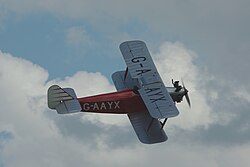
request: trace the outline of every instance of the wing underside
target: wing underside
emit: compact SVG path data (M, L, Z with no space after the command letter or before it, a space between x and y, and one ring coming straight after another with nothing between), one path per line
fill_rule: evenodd
M147 112L134 112L136 113L132 113L128 114L129 119L139 139L142 143L149 144L157 143L166 141L168 139L167 136L162 128L162 126L159 120L151 117L149 113Z
M142 143L151 144L156 143L163 142L167 140L167 136L162 128L161 124L159 120L152 117L151 116L148 112L143 112L139 111L137 112L128 114L128 117L130 121L137 136ZM113 81L118 92L119 91L129 89L134 86L138 84L137 79L133 79L129 74L125 82L124 79L125 71L119 71L115 73L112 76Z

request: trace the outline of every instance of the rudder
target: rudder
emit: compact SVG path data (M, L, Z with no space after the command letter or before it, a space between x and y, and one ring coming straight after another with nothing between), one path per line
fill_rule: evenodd
M79 112L81 111L81 107L79 102L73 89L71 88L61 88L61 87L57 85L52 85L48 90L47 97L48 103L48 107L57 111L59 115L60 114L65 114Z

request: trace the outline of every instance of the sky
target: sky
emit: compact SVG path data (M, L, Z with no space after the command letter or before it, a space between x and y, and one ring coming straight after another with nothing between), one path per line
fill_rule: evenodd
M246 167L250 164L249 156L250 152L250 85L249 71L250 53L250 0L215 0L208 1L184 0L158 0L154 1L144 0L108 0L104 1L92 0L46 0L42 1L34 0L0 0L0 126L0 167L53 166L53 167L82 166L94 167L99 166L157 166L162 165L174 167L186 166L223 167L237 166ZM188 89L192 105L191 110L185 101L176 105L180 111L180 116L168 120L164 129L169 138L167 142L151 145L146 145L139 142L126 115L106 115L86 113L81 113L69 115L59 115L47 107L47 89L53 84L74 88L78 97L116 91L111 79L112 72L127 68L119 50L119 44L128 40L140 40L145 41L161 76L166 86L171 86L171 79L179 80L183 78Z

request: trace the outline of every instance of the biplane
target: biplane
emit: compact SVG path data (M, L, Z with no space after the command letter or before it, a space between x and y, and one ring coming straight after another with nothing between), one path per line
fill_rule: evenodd
M190 100L188 95L188 91L182 82L183 86L179 85L179 81L172 81L174 87L165 87L165 86L156 68L145 43L141 41L127 41L120 44L120 49L127 66L126 70L113 73L112 79L117 90L117 92L107 93L88 97L78 98L72 88L62 88L58 85L54 85L49 88L47 93L48 107L55 110L60 114L69 114L79 112L104 113L113 114L127 114L130 121L137 136L142 143L149 144L157 143L166 141L168 138L163 128L168 118L176 117L179 113L175 103L182 102L184 95L190 107Z

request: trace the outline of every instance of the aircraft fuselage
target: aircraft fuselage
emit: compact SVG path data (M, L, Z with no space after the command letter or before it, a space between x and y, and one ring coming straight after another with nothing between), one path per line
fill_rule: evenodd
M116 92L98 95L87 97L82 98L78 98L78 102L79 101L82 108L82 112L90 112L103 113L122 114L126 114L132 112L142 111L146 111L147 110L140 96L137 94L132 90L126 90L124 91Z
M139 111L143 112L147 111L147 109L140 95L136 93L136 91L129 89L131 90L126 90L122 91L103 94L92 96L80 98L77 99L80 103L83 112L105 113L118 114L125 114L135 112L139 112ZM183 96L184 96L184 91L180 90L179 92L175 92L175 88L173 87L168 87L165 89L167 89L170 94L170 95L175 102L179 102L181 101Z

